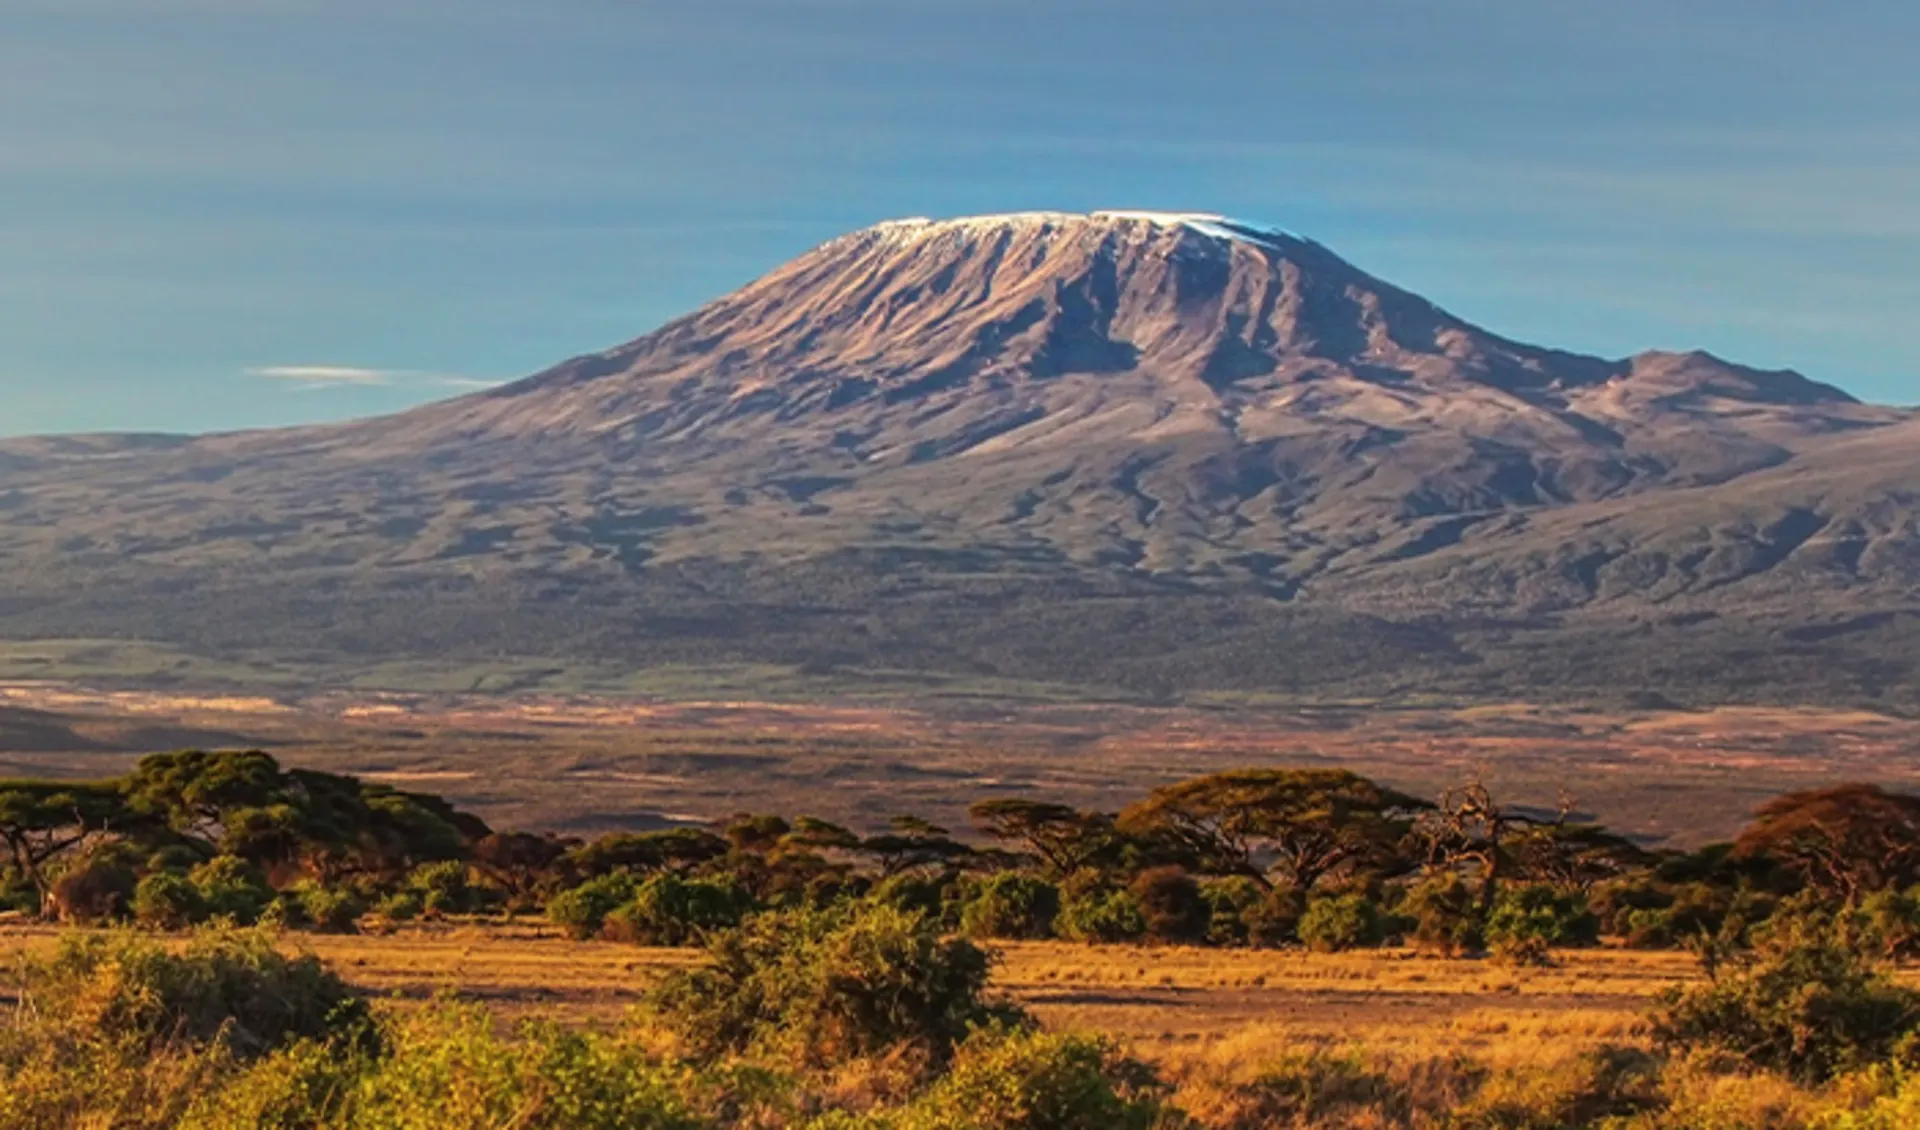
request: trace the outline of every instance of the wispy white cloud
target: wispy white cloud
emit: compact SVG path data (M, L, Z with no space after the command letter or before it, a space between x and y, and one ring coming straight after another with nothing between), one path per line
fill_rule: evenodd
M401 371L330 365L278 365L246 369L246 375L311 387L352 386L356 387L387 386L414 374Z
M291 387L302 389L391 387L399 386L434 387L458 390L477 390L495 387L504 381L417 370L383 369L351 366L302 364L254 367L244 371L248 376L287 383Z

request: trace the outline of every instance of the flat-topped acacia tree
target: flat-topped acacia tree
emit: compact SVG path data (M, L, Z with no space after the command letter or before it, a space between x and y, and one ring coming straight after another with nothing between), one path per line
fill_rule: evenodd
M1245 876L1266 887L1285 886L1305 893L1329 876L1359 864L1388 860L1411 830L1415 816L1432 805L1343 769L1245 769L1216 774L1163 787L1121 815L1119 828L1137 835L1162 837L1191 856L1203 873Z
M975 803L968 811L977 829L1004 843L1013 843L1055 875L1068 876L1087 868L1108 869L1120 863L1125 855L1126 837L1119 833L1113 816L1104 813L1084 811L1065 805L1020 798L996 798Z
M0 841L4 841L14 866L38 893L43 913L49 911L53 885L46 873L46 864L92 839L132 821L118 782L68 782L0 781Z
M418 864L465 857L472 843L490 834L485 824L437 797L405 792L352 777L300 769L284 770L272 756L258 751L184 751L145 757L120 787L128 813L161 824L207 855L234 855L267 869L298 867L329 883L349 874L399 874Z
M1735 856L1742 859L1773 859L1797 873L1809 886L1830 897L1852 901L1871 890L1908 887L1920 881L1920 796L1892 792L1873 784L1851 783L1781 795L1758 808L1754 823L1736 840Z

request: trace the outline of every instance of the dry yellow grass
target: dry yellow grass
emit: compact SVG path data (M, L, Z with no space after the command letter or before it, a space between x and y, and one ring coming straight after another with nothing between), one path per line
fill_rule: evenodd
M1664 987L1698 975L1687 955L1603 950L1568 952L1554 968L1521 970L1394 949L1345 954L1021 943L1002 945L996 984L1053 1027L1104 1033L1123 1039L1148 1059L1269 1060L1277 1049L1367 1047L1379 1052L1410 1056L1468 1053L1494 1061L1632 1040L1649 999ZM693 951L646 949L608 942L573 942L540 925L451 924L348 937L288 935L288 946L309 949L368 991L414 1002L449 993L488 1004L504 1020L538 1016L572 1024L616 1024L664 971L699 960ZM23 950L51 946L57 930L15 925L0 930L0 961Z
M1006 947L999 984L1053 1025L1117 1034L1154 1059L1256 1048L1265 1056L1278 1046L1337 1048L1355 1043L1415 1055L1488 1050L1507 1044L1618 1042L1631 1036L1652 995L1697 973L1686 955L1600 950L1565 953L1553 969L1512 969L1480 961L1438 958L1400 949L1323 956L1296 951L1247 951L1022 944Z

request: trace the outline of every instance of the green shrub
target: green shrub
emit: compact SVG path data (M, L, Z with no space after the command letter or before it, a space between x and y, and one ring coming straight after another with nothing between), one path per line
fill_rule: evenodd
M255 923L273 902L276 895L259 870L246 860L233 856L220 856L196 866L189 875L208 917L229 919L244 926Z
M1144 911L1130 892L1089 890L1067 899L1057 920L1057 931L1061 937L1078 942L1094 944L1108 944L1137 941L1146 936L1148 925Z
M995 1026L976 1033L960 1049L948 1074L892 1122L898 1130L1149 1130L1160 1123L1165 1089L1145 1066L1126 1057L1105 1041L1081 1036L1051 1034Z
M928 917L868 903L839 911L798 910L757 915L712 941L705 966L669 976L648 999L653 1016L693 1056L707 1059L734 1052L764 1053L811 1068L907 1049L924 1055L929 1063L943 1062L972 1026L1011 1013L984 998L991 964L988 955L964 939L946 938Z
M1920 887L1907 891L1884 890L1871 893L1860 904L1858 914L1863 942L1870 942L1888 959L1906 959L1920 954Z
M352 891L323 885L312 881L302 881L289 890L288 894L296 923L316 932L326 934L350 934L356 932L359 919L366 909L364 902Z
M1060 892L1054 884L1039 878L1016 872L1001 872L988 877L974 889L961 914L961 928L974 937L1008 939L1045 939L1053 936L1061 905Z
M639 886L631 900L606 916L603 932L609 939L650 946L678 946L696 942L714 931L738 926L751 907L751 900L740 888L728 882L683 879L673 872L655 875Z
M955 876L944 874L930 874L908 872L886 878L875 886L869 896L872 901L897 910L924 915L930 919L948 925L956 924L965 897Z
M1246 946L1252 943L1253 933L1250 920L1267 895L1266 890L1253 880L1243 876L1207 879L1200 884L1200 896L1207 903L1208 923L1207 942L1212 945L1226 947Z
M1544 883L1502 890L1488 918L1485 931L1487 943L1496 957L1512 962L1530 964L1546 961L1552 948L1593 945L1598 941L1599 921L1589 908L1585 897L1577 892L1566 892Z
M374 913L381 918L394 923L411 921L420 917L423 911L422 900L418 893L410 890L393 892L379 901L374 908Z
M1589 906L1599 920L1602 935L1627 939L1633 937L1637 915L1655 914L1671 908L1676 900L1672 892L1644 878L1636 877L1615 880L1597 885L1589 894Z
M1629 947L1650 949L1683 946L1697 949L1719 938L1742 939L1753 926L1772 916L1776 903L1772 896L1748 890L1732 890L1698 881L1675 889L1667 906L1628 910L1625 937Z
M213 1085L198 1088L177 1130L335 1130L346 1122L349 1103L374 1061L360 1049L304 1040L249 1064Z
M219 1044L238 1056L259 1055L302 1039L321 1040L364 1030L368 1014L362 998L312 957L289 958L279 952L270 937L260 932L217 929L201 932L177 955L153 941L127 934L68 936L52 957L27 963L21 975L21 990L42 1014L54 1014L106 1040L127 1040L151 1046L174 1042L200 1045Z
M1141 872L1129 885L1129 892L1142 912L1148 937L1156 941L1174 943L1195 943L1205 940L1209 929L1210 908L1197 881L1179 867L1163 867Z
M1910 1044L1920 1023L1920 994L1895 984L1885 970L1868 957L1847 922L1816 914L1777 922L1759 940L1758 948L1704 986L1671 990L1664 995L1652 1023L1657 1040L1669 1049L1710 1048L1737 1055L1755 1067L1782 1071L1801 1081L1817 1082L1885 1060Z
M465 862L449 860L425 864L417 868L408 876L405 887L418 898L422 912L432 916L473 913L482 906L481 893L470 883L469 868Z
M1399 913L1409 921L1408 938L1416 947L1447 955L1476 952L1485 945L1484 929L1476 892L1460 877L1451 875L1430 880L1411 888L1401 906Z
M616 909L633 899L637 889L634 879L626 873L616 873L592 879L581 885L553 896L547 903L547 914L550 921L564 929L574 940L583 940L600 935L609 915Z
M636 1049L599 1036L565 1032L549 1025L524 1028L515 1040L502 1039L493 1018L485 1010L448 1006L426 1011L400 1024L389 1035L391 1050L357 1086L344 1117L331 1124L346 1130L663 1130L694 1130L698 1125L676 1092L674 1075L649 1063Z
M132 904L135 920L149 928L169 930L181 929L200 921L204 915L204 906L198 890L187 877L176 872L164 871L148 875L137 884Z
M1644 950L1665 949L1674 947L1679 941L1672 913L1668 908L1645 908L1625 911L1625 927L1623 939L1628 948Z
M1383 944L1387 937L1385 920L1378 905L1363 894L1318 897L1311 900L1300 920L1298 930L1300 940L1316 952L1330 953Z
M1904 1070L1893 1074L1890 1086L1863 1108L1837 1110L1820 1122L1818 1130L1911 1130L1920 1125L1920 1075Z

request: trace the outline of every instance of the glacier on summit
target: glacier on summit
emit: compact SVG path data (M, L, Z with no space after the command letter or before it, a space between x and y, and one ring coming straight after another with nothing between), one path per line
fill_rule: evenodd
M1276 226L1237 219L1216 213L1137 210L1101 210L1088 213L1037 211L979 215L944 219L913 217L885 221L866 229L866 234L915 238L951 233L974 235L1017 227L1035 226L1066 229L1089 225L1138 223L1162 227L1179 227L1216 240L1254 244L1271 249L1283 249L1286 243L1311 243L1295 233Z

